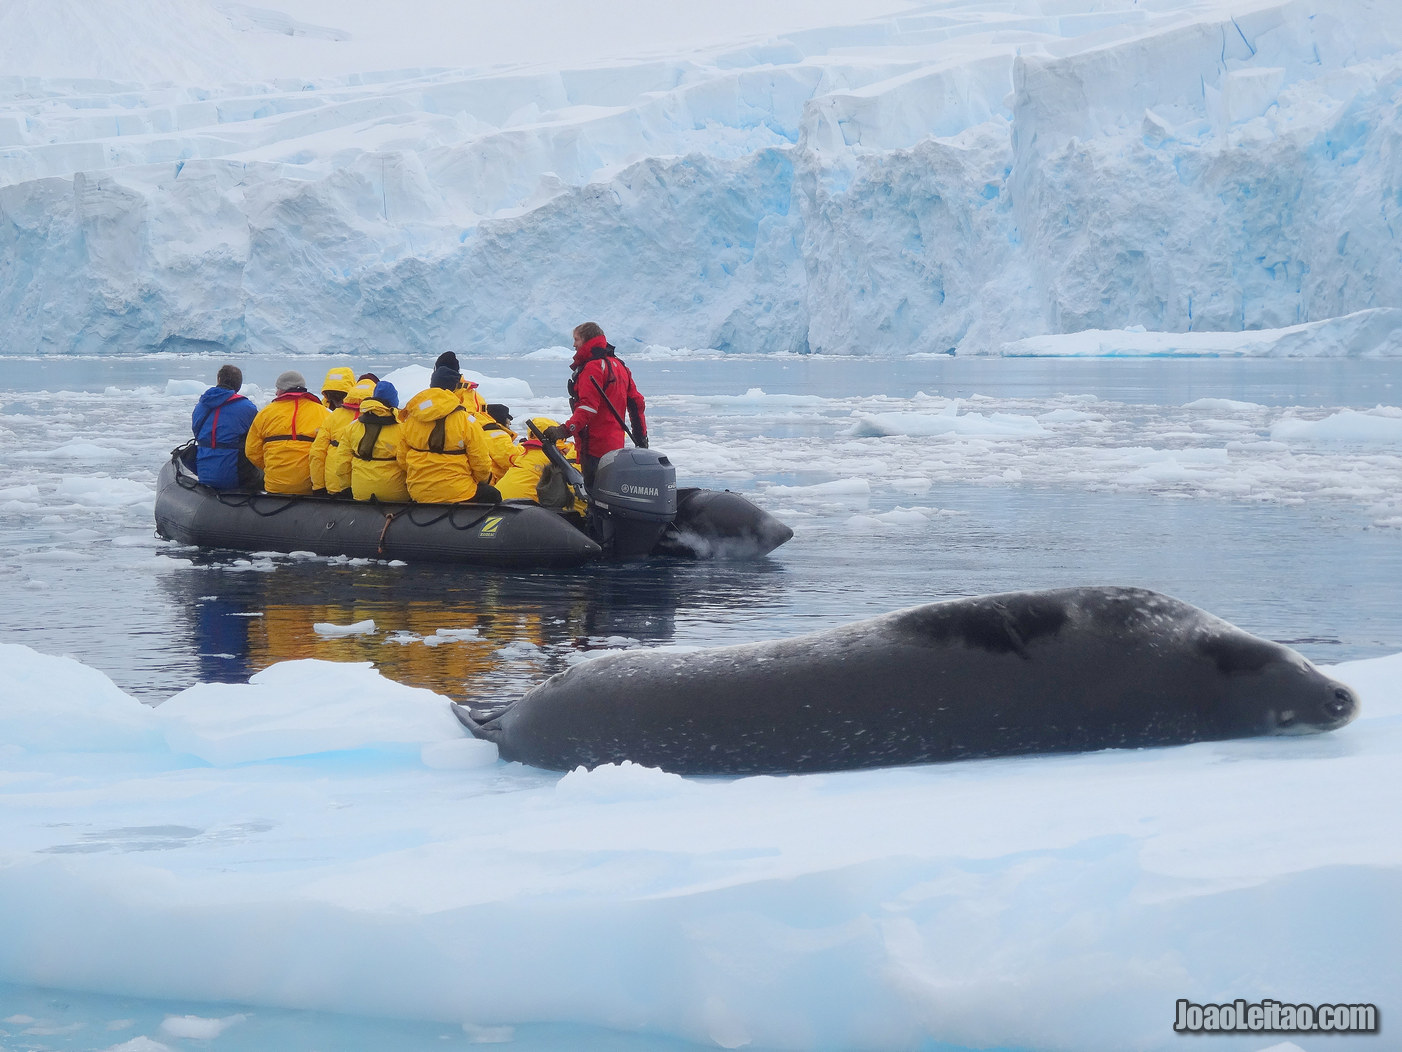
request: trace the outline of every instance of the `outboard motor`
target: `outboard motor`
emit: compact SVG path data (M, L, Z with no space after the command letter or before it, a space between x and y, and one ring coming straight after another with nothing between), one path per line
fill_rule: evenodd
M588 523L590 535L615 558L642 558L651 553L668 525L677 514L676 472L666 456L649 449L625 448L610 452L600 460L590 492Z

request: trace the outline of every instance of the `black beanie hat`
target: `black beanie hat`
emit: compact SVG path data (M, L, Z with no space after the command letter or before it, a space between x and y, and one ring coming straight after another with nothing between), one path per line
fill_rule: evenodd
M456 390L460 384L461 374L457 367L439 364L435 367L431 375L430 387L451 390Z
M454 370L460 370L460 365L456 354L451 351L441 353L435 362L435 369L446 366L450 367Z

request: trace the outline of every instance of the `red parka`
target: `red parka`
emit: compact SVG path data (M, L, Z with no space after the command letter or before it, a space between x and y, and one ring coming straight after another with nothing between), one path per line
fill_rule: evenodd
M645 400L635 385L630 369L615 355L615 348L608 344L604 336L597 336L580 347L573 360L568 390L572 414L564 426L575 436L576 444L582 455L596 458L623 447L625 434L619 420L627 419L639 444L646 442Z

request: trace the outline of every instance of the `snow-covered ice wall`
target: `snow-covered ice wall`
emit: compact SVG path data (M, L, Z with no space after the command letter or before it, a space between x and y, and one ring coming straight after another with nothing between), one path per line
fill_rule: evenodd
M997 353L1011 341L1083 330L1232 331L1293 326L1402 303L1402 250L1393 232L1402 212L1402 6L1389 1L947 0L851 24L802 29L737 44L643 59L286 77L289 47L337 48L354 34L272 11L199 1L30 2L0 13L0 70L39 70L0 78L0 354L119 352L158 349L435 353L445 347L510 354L559 343L578 320L597 317L617 341L750 352Z

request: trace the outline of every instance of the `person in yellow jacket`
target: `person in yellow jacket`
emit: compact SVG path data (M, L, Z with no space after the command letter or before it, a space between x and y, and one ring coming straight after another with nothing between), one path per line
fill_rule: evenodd
M396 387L388 381L382 381L374 387L373 396L360 402L360 416L349 425L339 440L342 446L350 451L350 477L352 494L355 500L365 501L373 498L383 502L402 502L410 499L404 472L398 461L398 450L401 426L396 413L399 401Z
M340 366L329 369L323 382L322 389L322 403L329 410L335 410L342 404L342 400L355 384L356 380L354 372L348 367Z
M507 472L520 448L517 444L517 436L509 425L513 419L508 407L499 403L493 403L486 406L488 419L483 425L483 431L487 441L492 464L492 479L494 483Z
M479 390L479 385L462 377L458 358L453 351L441 353L435 362L435 369L446 367L459 374L459 381L455 393L468 412L478 417L479 421L490 415L487 403Z
M539 504L537 489L543 473L550 462L539 440L528 432L528 436L517 450L510 468L496 483L503 500L528 500ZM555 445L577 470L579 466L573 443L567 440L560 440ZM547 428L555 426L557 422L545 417L535 417L530 421L542 434ZM582 515L587 511L587 503L575 497L571 510Z
M287 371L277 376L276 397L254 417L245 440L245 454L253 464L264 471L264 488L270 493L296 495L312 493L312 484L309 461L311 445L316 431L329 414L319 398L307 391L303 376L297 371Z
M346 431L359 417L363 401L372 397L377 380L362 378L346 395L340 408L333 412L316 437L311 455L313 483L316 483L318 450L320 446L323 463L323 484L328 496L348 496L351 485L351 457L349 448L342 445L341 440Z
M321 495L329 492L333 493L348 488L348 479L341 486L328 486L326 478L326 461L335 433L355 419L361 399L372 392L376 380L363 378L357 382L347 368L344 373L352 377L352 385L342 392L329 389L323 392L323 402L334 394L334 405L329 405L331 412L326 422L314 438L309 462L314 494Z
M458 398L457 392L461 379L460 371L444 364L435 368L431 377L431 387L411 398L402 414L397 459L404 472L411 499L421 503L499 502L501 494L490 484L491 458L480 425Z

